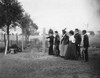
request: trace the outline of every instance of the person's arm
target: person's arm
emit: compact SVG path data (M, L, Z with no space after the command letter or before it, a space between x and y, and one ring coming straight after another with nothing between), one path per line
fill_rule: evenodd
M83 36L83 50L85 50L85 36Z
M83 46L85 49L85 35L83 38Z
M81 33L79 36L79 44L81 44L82 38Z
M54 37L53 38L53 44L56 45L56 41L55 40L56 36Z
M78 37L76 33L74 36L75 40L75 44L78 44Z
M51 37L49 36L45 38L47 38L47 39Z

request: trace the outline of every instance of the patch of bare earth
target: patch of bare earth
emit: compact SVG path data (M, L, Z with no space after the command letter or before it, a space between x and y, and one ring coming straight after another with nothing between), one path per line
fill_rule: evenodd
M3 56L1 60L0 61L0 78L100 78L99 72L100 70L99 71L100 67L99 69L100 64L99 60L100 60L99 52L100 50L96 50L95 52L92 50L90 50L89 55L90 55L90 59L89 62L84 62L81 60L75 60L77 61L71 60L64 60L63 58L52 56L50 56L46 53L37 52L33 52L33 49L31 52L27 53L23 53L13 54L15 55L11 54L6 55L8 56Z

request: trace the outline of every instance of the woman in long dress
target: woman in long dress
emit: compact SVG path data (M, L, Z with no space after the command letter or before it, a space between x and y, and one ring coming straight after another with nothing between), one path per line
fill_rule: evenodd
M65 59L76 60L76 48L75 44L74 31L71 30L69 33L70 37L69 38L69 44L65 55Z
M49 33L49 37L46 38L49 39L49 50L48 54L51 55L55 55L53 54L53 50L54 38L53 33Z
M68 46L69 40L69 36L67 35L65 30L62 30L63 35L61 41L61 47L60 56L63 57L64 57Z

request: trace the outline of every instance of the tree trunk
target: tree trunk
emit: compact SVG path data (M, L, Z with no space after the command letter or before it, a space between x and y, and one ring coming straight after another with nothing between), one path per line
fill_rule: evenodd
M6 55L9 49L9 24L7 27L7 36L5 49L5 55Z
M29 42L29 35L26 35L26 40L28 44Z
M8 48L8 38L6 41L5 52L5 56L7 54Z
M6 45L5 48L5 55L6 55L9 49L9 45L8 47L9 43L9 38L8 40L9 36L7 33Z
M27 35L25 33L25 46L27 46Z
M6 34L4 34L4 42L6 48Z
M16 43L18 47L18 35L16 33Z

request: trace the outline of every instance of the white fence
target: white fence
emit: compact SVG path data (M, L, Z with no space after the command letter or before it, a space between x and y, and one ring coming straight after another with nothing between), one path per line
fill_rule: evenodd
M48 42L49 41L45 40L45 36L38 36L40 35L34 36L30 35L29 38L29 40L27 41L25 40L25 36L22 38L22 35L10 35L9 38L9 46L13 46L11 45L15 44L19 47L22 48L22 41L23 39L23 46L25 50L27 47L34 48L39 52L43 52L42 51L44 52L48 50L47 46L48 48ZM4 38L4 34L0 34L0 48L4 48L5 46Z

